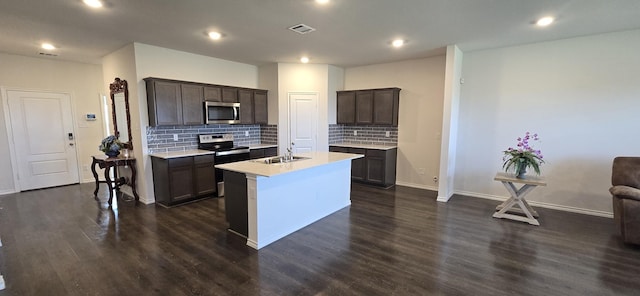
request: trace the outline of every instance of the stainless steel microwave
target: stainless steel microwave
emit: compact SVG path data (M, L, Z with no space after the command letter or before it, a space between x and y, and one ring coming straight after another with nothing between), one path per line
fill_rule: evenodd
M205 116L206 124L236 124L240 123L240 103L229 103L221 102L205 101Z

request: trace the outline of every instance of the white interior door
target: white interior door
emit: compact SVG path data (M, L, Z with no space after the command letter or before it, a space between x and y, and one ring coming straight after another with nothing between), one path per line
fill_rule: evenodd
M317 125L317 94L313 93L291 93L289 96L289 108L290 114L289 127L290 143L294 143L293 147L293 153L300 153L316 151Z
M10 119L17 162L18 177L21 190L27 190L78 183L79 177L73 120L69 95L58 93L48 93L21 91L7 91Z

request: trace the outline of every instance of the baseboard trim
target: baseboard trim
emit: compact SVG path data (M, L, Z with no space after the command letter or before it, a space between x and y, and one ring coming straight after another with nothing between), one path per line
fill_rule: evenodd
M574 207L547 203L528 200L528 203L533 206L563 211L576 213L609 218L613 218L613 213L588 209ZM505 201L510 197L493 195L464 191L454 191L454 194L462 195L467 196L479 198L500 201Z
M14 189L6 189L8 190L4 190L0 191L0 195L6 195L16 193L17 193L19 192Z
M423 189L433 191L438 191L438 188L434 186L431 186L419 184L404 182L396 182L396 185L414 188L421 189Z

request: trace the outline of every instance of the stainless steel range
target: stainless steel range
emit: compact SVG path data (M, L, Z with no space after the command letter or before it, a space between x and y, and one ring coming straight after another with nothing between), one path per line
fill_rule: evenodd
M214 163L215 165L240 161L249 160L250 158L250 151L249 147L243 146L234 146L232 134L200 134L198 137L198 149L213 151L215 151ZM223 171L219 169L215 169L215 177L216 179L218 196L224 196L224 186Z

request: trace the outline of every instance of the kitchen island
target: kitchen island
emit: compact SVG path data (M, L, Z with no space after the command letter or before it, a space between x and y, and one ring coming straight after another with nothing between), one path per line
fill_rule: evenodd
M307 158L284 163L268 164L261 159L217 165L214 167L225 170L225 203L227 207L227 219L230 224L229 230L247 237L247 245L255 249L259 249L347 206L350 206L351 176L351 160L363 157L363 155L331 152L314 152L296 155Z

